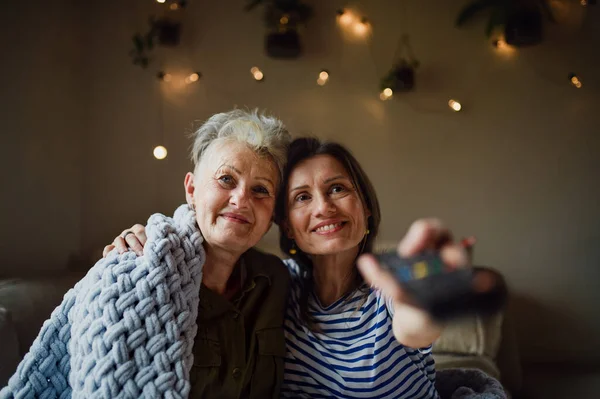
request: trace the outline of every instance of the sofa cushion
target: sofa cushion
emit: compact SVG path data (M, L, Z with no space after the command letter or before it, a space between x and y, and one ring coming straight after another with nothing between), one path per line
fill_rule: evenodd
M9 378L15 371L20 360L19 349L19 344L14 324L13 325L11 314L7 309L0 307L0 387L5 386L7 383Z
M503 313L498 313L490 317L471 316L455 320L447 324L441 336L433 345L433 353L440 353L466 355L486 356L495 361L498 352L502 336L502 329Z

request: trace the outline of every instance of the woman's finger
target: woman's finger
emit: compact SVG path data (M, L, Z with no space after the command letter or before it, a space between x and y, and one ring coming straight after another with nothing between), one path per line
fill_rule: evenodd
M398 247L398 252L401 257L411 257L426 249L438 249L442 246L452 241L452 234L443 224L439 219L433 218L428 219L422 219L418 220L411 225L407 233L401 241Z
M457 268L461 268L468 267L470 262L469 257L468 251L462 246L458 244L451 244L445 246L441 248L440 253L441 258L444 263L452 267Z
M136 254L141 256L143 253L143 247L142 245L135 234L129 234L125 236L125 240L126 242L129 246Z
M140 224L135 224L131 229L135 234L135 235L142 246L144 246L147 240L147 238L145 232L145 226L144 226Z
M128 251L127 245L123 237L119 236L118 238L117 236L113 242L114 245L117 249L119 254L122 254Z
M103 258L107 256L110 251L112 251L115 247L115 246L111 244L106 246L105 245L103 252Z
M357 261L357 266L365 281L373 287L382 291L385 296L395 301L401 301L403 297L403 292L399 284L392 274L387 270L383 269L379 264L374 256L370 254L364 254L359 257Z

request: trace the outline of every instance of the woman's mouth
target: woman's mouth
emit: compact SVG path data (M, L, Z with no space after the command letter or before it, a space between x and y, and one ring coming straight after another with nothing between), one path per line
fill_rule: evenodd
M224 213L220 215L227 220L233 222L242 224L246 224L250 223L248 219L243 216L239 214L233 213Z
M336 223L324 224L313 230L316 233L321 235L325 235L332 234L342 229L346 223L347 222L338 222Z

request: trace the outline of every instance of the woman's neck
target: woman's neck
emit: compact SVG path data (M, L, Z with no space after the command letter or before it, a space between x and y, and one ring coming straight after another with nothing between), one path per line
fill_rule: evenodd
M316 255L312 257L313 267L314 290L321 304L326 307L330 305L343 296L356 288L357 274L358 272L355 266L355 262L358 252L358 248L333 255Z
M203 267L203 272L202 283L213 292L223 295L227 292L230 293L232 289L228 285L239 259L242 254L233 253L208 245L205 246L206 256L206 260Z

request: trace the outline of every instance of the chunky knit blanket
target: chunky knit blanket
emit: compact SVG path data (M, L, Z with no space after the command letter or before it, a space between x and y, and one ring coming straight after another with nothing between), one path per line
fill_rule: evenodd
M193 361L192 347L197 330L196 321L202 272L205 256L202 245L203 239L196 224L195 213L185 204L176 209L173 219L157 213L150 217L146 228L147 240L142 258L130 251L120 256L114 251L96 263L82 280L66 293L61 304L54 310L6 387L0 391L0 398L158 398L186 398L190 391L190 371Z

